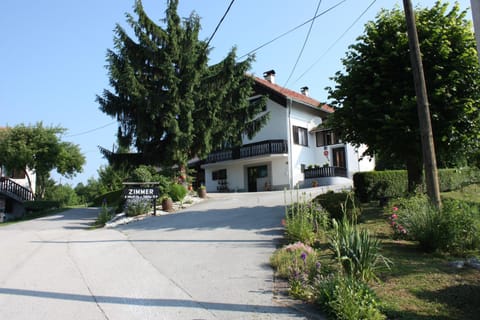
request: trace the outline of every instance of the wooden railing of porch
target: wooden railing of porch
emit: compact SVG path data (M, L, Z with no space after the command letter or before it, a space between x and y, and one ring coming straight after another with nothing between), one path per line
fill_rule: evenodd
M34 200L34 194L28 189L15 182L8 178L4 177L0 177L0 192L16 200L21 202Z

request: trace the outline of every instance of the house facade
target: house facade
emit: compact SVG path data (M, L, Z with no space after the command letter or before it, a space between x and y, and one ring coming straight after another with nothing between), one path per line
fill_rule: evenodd
M34 199L36 180L36 176L34 172L27 169L27 172L30 178L32 187L31 188L25 171L8 170L0 164L0 223L9 218L21 217L24 213L25 210L23 204L25 201L29 201Z
M275 84L275 72L272 70L264 74L264 79L254 77L255 82L253 100L264 96L268 96L265 112L269 113L270 121L251 139L244 137L242 146L237 148L217 151L209 155L202 166L205 171L205 186L208 192L249 192L277 190L288 188L350 183L354 173L360 171L369 171L374 169L374 160L360 157L366 147L356 148L339 140L334 130L321 126L334 109L308 96L308 88L304 87L301 93L287 89Z

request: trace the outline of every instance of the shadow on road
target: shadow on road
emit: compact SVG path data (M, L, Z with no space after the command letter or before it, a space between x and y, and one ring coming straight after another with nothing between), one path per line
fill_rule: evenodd
M8 295L27 296L39 298L62 300L114 304L142 306L152 306L170 308L201 308L211 310L256 313L291 314L293 318L296 314L292 309L281 306L269 306L246 304L242 304L220 303L190 300L176 299L133 298L129 297L101 296L94 296L78 294L31 290L8 288L0 288L0 295Z
M171 231L187 229L200 230L210 230L222 228L251 231L256 230L261 234L268 235L271 233L276 234L278 228L282 228L281 221L283 219L285 210L283 206L267 207L261 206L257 207L242 207L230 209L191 210L168 215L149 217L143 220L117 227L122 231L153 230Z

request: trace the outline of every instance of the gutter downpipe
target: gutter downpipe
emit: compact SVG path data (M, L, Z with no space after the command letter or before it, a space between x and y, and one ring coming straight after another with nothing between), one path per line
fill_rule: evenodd
M288 142L287 147L288 145L288 173L289 189L292 190L293 188L293 155L292 136L291 115L292 104L292 100L291 98L287 98L287 114Z

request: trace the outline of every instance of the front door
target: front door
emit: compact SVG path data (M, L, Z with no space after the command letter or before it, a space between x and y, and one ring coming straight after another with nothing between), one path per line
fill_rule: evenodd
M257 187L258 167L249 167L248 169L247 167L248 185L248 192L255 192L257 191Z
M345 149L344 147L339 147L341 148L333 148L332 150L333 162L333 166L336 167L346 168L346 164Z
M266 181L268 178L268 169L267 165L260 165L262 166L251 167L247 168L247 174L248 192L255 192L259 191L258 188L259 180L257 179L262 179L260 188L262 188L264 184L263 185L264 182L268 184L270 182Z

